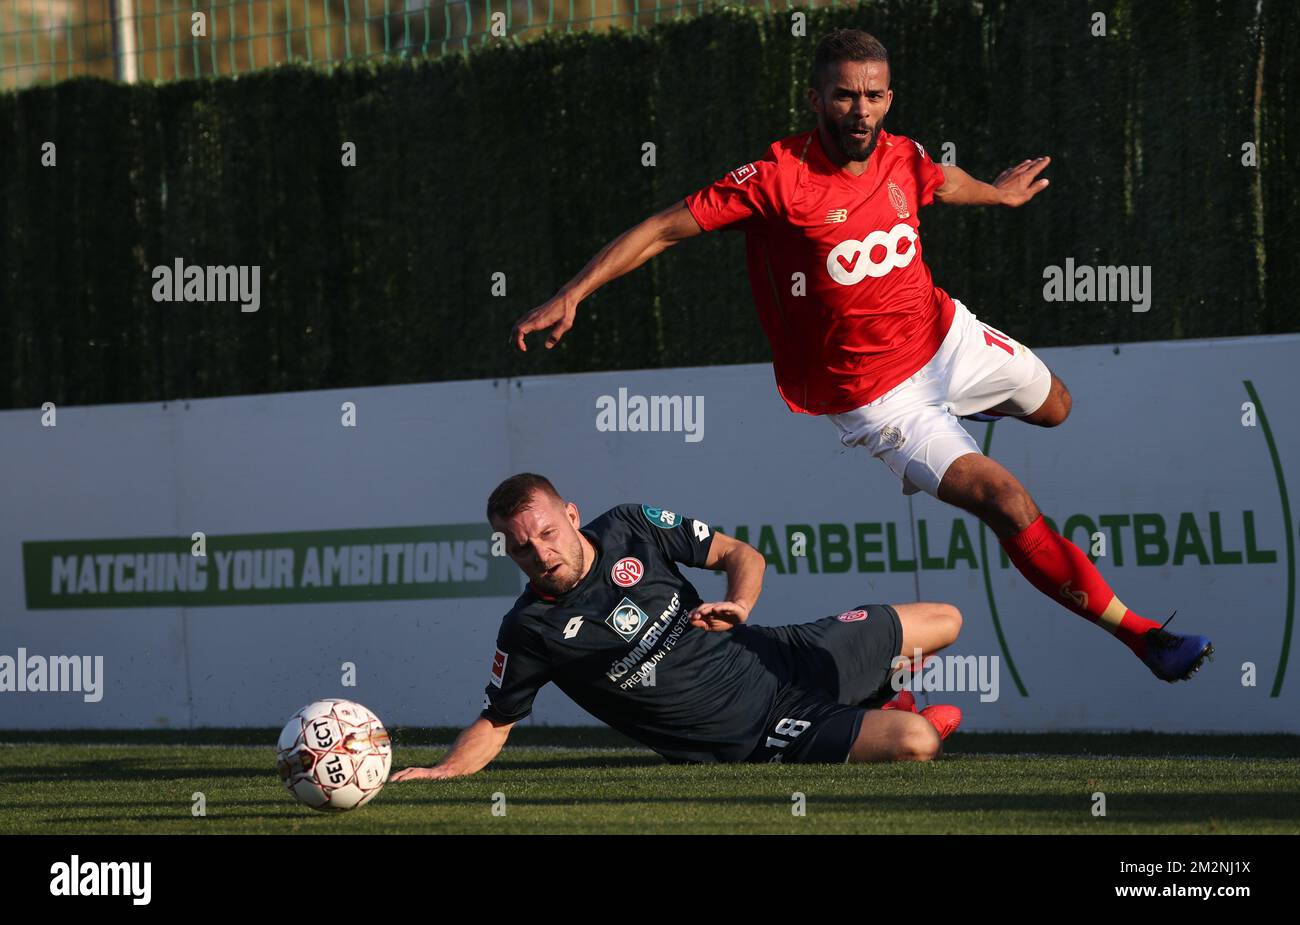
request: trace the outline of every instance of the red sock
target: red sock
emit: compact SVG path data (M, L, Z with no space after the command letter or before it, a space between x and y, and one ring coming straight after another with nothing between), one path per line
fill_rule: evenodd
M1145 633L1161 624L1142 617L1125 607L1087 556L1077 546L1054 531L1041 515L1019 534L1002 541L1002 545L1017 568L1037 589L1073 612L1107 629L1141 658L1145 653Z

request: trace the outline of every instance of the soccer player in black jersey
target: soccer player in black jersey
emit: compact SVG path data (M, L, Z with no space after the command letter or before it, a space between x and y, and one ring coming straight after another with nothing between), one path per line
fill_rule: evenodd
M481 770L500 752L513 725L529 715L537 690L550 681L593 716L674 762L857 762L934 759L961 716L955 706L935 705L919 716L909 693L893 700L900 659L936 652L955 641L962 621L956 607L941 603L862 605L810 622L785 626L753 626L746 621L759 596L766 562L757 549L713 530L704 522L645 504L621 504L582 527L577 505L565 502L545 477L525 472L503 481L488 499L488 519L506 538L506 550L530 581L501 624L480 717L461 733L440 765L396 771L392 781L461 776ZM728 578L726 600L704 603L680 566L723 570Z

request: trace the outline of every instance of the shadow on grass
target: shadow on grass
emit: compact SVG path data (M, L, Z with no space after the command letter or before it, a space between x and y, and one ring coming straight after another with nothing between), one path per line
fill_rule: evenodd
M530 771L567 769L578 770L594 770L629 768L669 767L669 763L654 754L648 752L643 754L621 755L612 755L600 754L587 757L544 759L508 760L494 762L487 767L488 771Z
M1106 733L1051 733L958 732L945 742L945 750L954 754L1051 754L1065 756L1102 755L1168 757L1192 756L1289 758L1300 754L1300 736L1289 734L1190 734L1143 731ZM280 730L271 728L203 728L195 729L146 729L0 730L0 743L31 743L47 745L244 745L272 749ZM610 728L524 725L511 730L510 745L541 746L580 750L590 748L622 748L643 750L638 744ZM461 730L453 727L392 727L396 748L448 747Z
M258 767L224 767L164 766L147 763L140 759L122 759L112 761L74 762L57 769L18 767L0 769L0 784L53 784L73 782L188 781L200 781L240 778L250 780L268 777L278 781L273 762Z
M1092 800L1082 791L1077 794L1026 794L1012 793L887 795L869 794L807 795L809 810L853 813L902 814L920 819L945 814L984 813L1039 814L1091 817ZM1147 824L1202 821L1212 818L1228 820L1254 819L1283 822L1300 819L1300 792L1243 794L1227 791L1168 794L1108 794L1107 817L1119 822ZM769 799L759 795L659 796L626 794L618 796L546 797L515 796L511 800L512 807L637 806L762 807L770 804L789 813L789 795L780 792ZM399 807L465 807L465 796L437 795L409 797L388 794L375 808L392 809Z
M152 762L146 757L132 756L108 760L71 761L55 769L45 767L21 766L0 768L0 784L57 783L75 781L101 782L158 781L189 781L243 778L252 781L269 778L277 780L273 759L262 765L217 767L190 765L169 765ZM573 758L533 759L497 762L489 766L488 771L598 770L663 766L667 763L651 752L641 754L621 755L600 754L587 758L578 756ZM408 765L394 763L393 772Z
M127 801L75 799L51 802L34 801L21 803L17 807L23 811L81 809L92 809L97 808L125 810L136 808L160 809L166 807L176 808L174 812L162 814L159 818L168 818L191 817L191 804L189 800L155 800ZM255 799L239 798L236 803L241 807L261 806L282 808L295 806L292 796L286 791L283 799ZM208 807L214 806L215 800L209 799ZM129 818L145 818L132 813Z

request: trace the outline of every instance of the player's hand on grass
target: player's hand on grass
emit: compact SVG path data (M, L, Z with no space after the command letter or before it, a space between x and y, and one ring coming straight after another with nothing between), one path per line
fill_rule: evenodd
M1025 203L1048 186L1049 182L1046 178L1036 179L1039 173L1050 164L1050 156L1024 160L1019 164L1002 172L995 180L992 185L1002 193L1002 204L1011 207L1017 207Z
M515 324L511 333L511 342L522 352L527 352L526 335L537 331L549 329L549 335L544 343L547 349L552 349L572 327L576 313L576 304L566 294L557 294L519 319Z
M388 783L400 782L412 780L435 779L443 779L454 776L441 766L433 767L410 767L402 769L392 774L388 779Z
M731 601L702 603L693 609L689 616L689 624L708 631L726 631L743 622L748 618L749 610L741 605Z

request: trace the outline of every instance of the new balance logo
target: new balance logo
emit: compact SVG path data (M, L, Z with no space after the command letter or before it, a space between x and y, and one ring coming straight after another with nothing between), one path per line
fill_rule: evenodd
M583 623L583 616L575 616L567 624L564 631L564 639L570 639L576 637Z
M828 211L824 223L841 223L846 221L848 214L847 209L836 209Z

